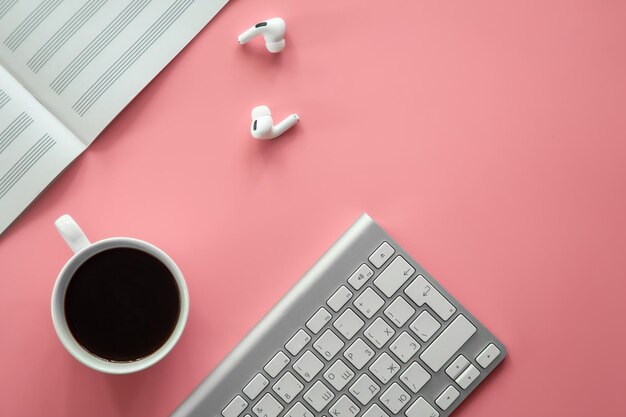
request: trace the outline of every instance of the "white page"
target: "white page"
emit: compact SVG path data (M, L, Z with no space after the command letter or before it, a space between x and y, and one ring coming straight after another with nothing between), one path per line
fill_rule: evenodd
M4 69L0 66L0 234L4 231L12 222L63 169L87 147L62 124Z
M89 144L132 99L202 28L225 5L226 0L0 0L0 61L28 90L85 143Z

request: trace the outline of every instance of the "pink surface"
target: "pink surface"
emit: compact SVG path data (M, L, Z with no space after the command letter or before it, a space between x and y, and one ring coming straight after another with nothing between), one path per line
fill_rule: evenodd
M622 1L417 1L387 2L354 0L332 1L233 1L115 121L74 165L0 238L0 325L4 334L0 346L0 416L167 416L360 214L366 210L508 346L510 358L458 411L454 416L624 416L626 285L626 116L626 3ZM67 211L79 222L92 240L119 235L141 238L160 246L176 260L186 277L191 295L190 322L179 344L165 360L143 373L123 377L99 374L80 365L60 346L51 324L49 302L56 275L71 254L53 227L53 220ZM288 23L287 47L281 55L269 56L258 39L246 48L236 46L236 35L256 20L280 14ZM248 135L250 111L257 104L269 104L277 118L298 111L303 121L287 136L275 142L255 142Z

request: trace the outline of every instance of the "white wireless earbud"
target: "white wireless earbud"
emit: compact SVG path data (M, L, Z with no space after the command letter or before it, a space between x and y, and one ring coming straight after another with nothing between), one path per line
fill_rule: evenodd
M237 37L240 44L245 44L255 37L261 34L263 35L266 43L266 48L273 53L277 53L283 50L285 46L285 41L284 37L285 33L285 23L283 19L279 17L277 17L258 23Z
M252 118L251 133L254 138L259 139L272 139L281 135L296 124L299 120L299 116L295 113L288 116L274 127L270 109L265 105L255 107L252 111Z

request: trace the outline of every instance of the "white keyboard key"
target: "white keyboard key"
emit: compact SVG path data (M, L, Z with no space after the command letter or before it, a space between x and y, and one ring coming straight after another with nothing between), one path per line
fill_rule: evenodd
M487 368L501 353L499 349L492 343L491 343L480 353L476 359L477 363L483 368Z
M405 413L407 417L439 417L439 413L422 397L419 397L407 410Z
M420 356L424 363L437 373L445 363L463 346L476 331L476 327L463 315L459 315L454 320L426 349Z
M456 383L463 389L466 389L479 377L480 373L475 366L470 364L470 366L456 379Z
M331 406L329 411L331 416L342 417L353 417L357 415L360 410L358 406L344 394L337 402Z
M349 340L356 335L356 334L365 324L354 311L349 308L344 311L344 313L332 324L345 338Z
M375 291L368 287L363 292L354 302L354 306L362 312L366 318L370 318L384 305L384 301Z
M304 395L304 399L313 407L316 412L321 412L326 406L334 397L334 393L321 382L321 381L317 381Z
M244 411L248 404L241 396L237 395L226 407L222 412L223 417L236 417L240 415Z
M324 366L323 362L316 357L311 351L307 350L294 364L293 367L296 372L301 375L303 379L307 382L309 382L322 370Z
M309 330L315 334L319 333L320 330L330 321L332 317L330 313L326 309L322 307L307 321L306 325Z
M324 373L324 377L338 392L345 387L345 386L355 375L353 371L339 359Z
M344 342L329 329L312 345L327 361L331 359L344 347Z
M270 393L266 393L262 398L253 408L253 412L259 417L276 417L282 412L284 408Z
M344 353L344 355L359 371L373 358L374 354L374 350L366 343L359 337Z
M277 394L288 404L303 390L304 386L301 382L288 371L287 371L280 379L272 388L275 393Z
M390 351L404 363L406 363L416 354L420 347L419 343L412 338L407 332L403 332L390 346Z
M452 379L456 379L470 363L464 355L460 355L448 366L446 370L446 374Z
M304 330L300 329L287 343L285 347L293 356L297 355L311 339L311 338Z
M384 410L377 405L379 404L372 404L372 405L363 415L363 417L389 417L389 414L385 413L385 410Z
M384 384L385 384L399 371L400 367L385 351L379 357L369 368L370 371Z
M418 275L416 279L403 291L419 306L426 304L440 317L445 321L449 319L454 313L456 309L444 296L425 279L422 275Z
M363 415L362 417L389 417L387 413L381 408L376 404L373 404Z
M349 300L353 295L351 291L345 286L341 286L330 298L327 302L328 305L333 311L338 312Z
M391 297L411 276L416 270L401 256L397 256L391 263L374 281L374 285L380 289L387 297Z
M359 402L363 405L367 405L375 396L380 390L380 387L366 374L362 374L358 379L350 388L349 392L350 391Z
M395 333L395 332L391 326L387 324L384 320L379 317L368 327L365 332L365 336L379 349L383 347Z
M279 351L268 363L263 369L273 378L277 376L291 360L281 351Z
M413 393L418 393L425 384L431 379L431 375L419 364L415 362L401 374L400 379Z
M386 242L382 243L371 256L370 254L369 260L376 268L380 268L396 251Z
M258 396L269 383L269 382L262 374L258 374L243 388L243 392L249 399L254 400Z
M355 290L359 290L373 275L373 271L365 264L363 264L349 277L348 282Z
M399 296L384 310L385 315L393 322L396 326L401 327L406 323L415 312L415 309L403 298Z
M453 386L449 386L435 401L435 402L441 409L445 411L456 399L461 394Z
M396 383L394 382L380 397L381 402L390 410L392 414L398 414L403 407L407 405L411 398L409 394Z
M429 313L427 311L423 311L413 322L410 326L411 330L415 332L420 339L425 342L429 340L436 332L441 326L439 322Z
M301 402L297 402L285 415L285 417L314 417L313 413L310 412Z

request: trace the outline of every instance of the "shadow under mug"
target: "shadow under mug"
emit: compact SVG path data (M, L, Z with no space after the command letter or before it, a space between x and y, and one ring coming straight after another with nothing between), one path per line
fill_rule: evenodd
M118 237L110 238L91 243L74 220L68 215L62 215L55 223L59 232L74 253L73 257L67 262L60 272L54 286L51 302L51 311L53 324L60 341L68 352L81 363L97 371L112 374L126 374L136 372L147 368L155 364L168 354L176 344L182 334L188 317L189 305L189 297L187 287L182 274L178 267L170 257L157 247L141 240L124 237ZM82 264L96 254L114 248L131 248L140 250L153 256L169 269L176 282L180 297L180 310L178 320L171 335L159 349L147 356L134 361L124 362L109 361L93 354L80 345L72 334L68 325L65 314L65 297L68 286L74 274Z

